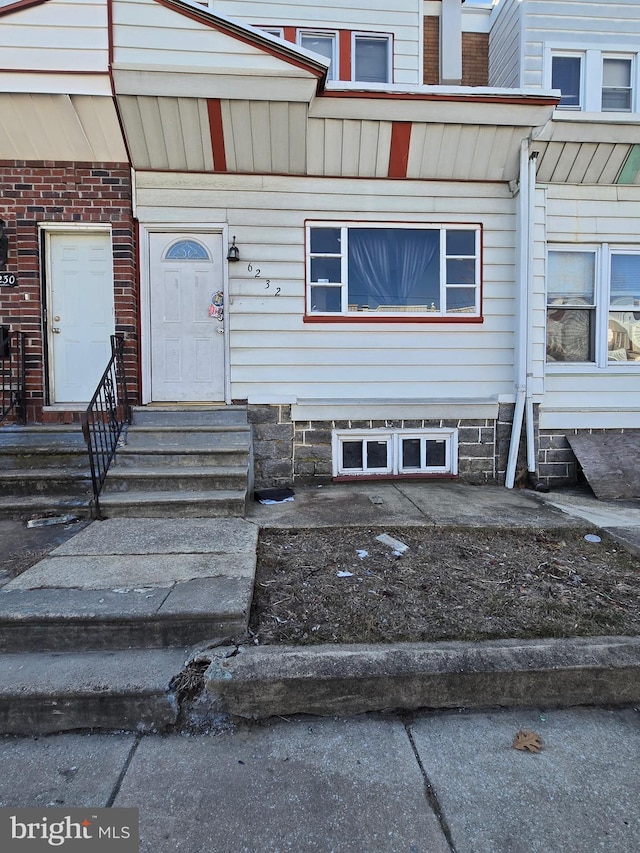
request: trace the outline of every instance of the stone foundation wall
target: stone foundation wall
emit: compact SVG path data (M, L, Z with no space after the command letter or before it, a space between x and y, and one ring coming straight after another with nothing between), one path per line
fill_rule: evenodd
M496 483L502 470L503 482L511 425L489 419L467 420L451 419L291 421L290 406L249 405L248 410L249 421L253 425L255 482L256 488L289 486L295 484L323 484L332 480L332 430L401 429L425 429L454 428L458 430L458 454L459 478L465 482L477 484ZM501 418L511 416L513 407L504 407Z
M552 489L564 486L575 485L579 479L580 467L566 436L584 434L606 435L631 433L640 436L640 430L620 429L577 429L575 430L540 430L538 459L539 463L538 473L540 480Z

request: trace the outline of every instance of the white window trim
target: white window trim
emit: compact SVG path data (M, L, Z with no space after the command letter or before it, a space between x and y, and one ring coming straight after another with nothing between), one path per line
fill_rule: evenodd
M257 25L257 28L271 36L279 38L284 38L284 31L282 27L274 27L266 25Z
M395 429L379 429L352 430L346 429L332 431L332 455L333 477L373 478L452 476L458 476L458 430L453 428ZM388 446L387 469L343 469L341 461L341 444L346 441L386 441ZM406 439L436 440L445 442L445 465L402 470L402 441Z
M640 361L615 362L608 359L608 340L609 314L612 309L610 303L610 283L611 255L616 254L640 254L640 245L612 244L607 243L597 244L563 244L549 243L546 250L545 261L548 270L547 256L549 251L570 252L586 252L595 253L594 309L595 315L594 331L595 337L595 360L588 362L545 362L545 369L548 374L563 373L590 373L604 371L608 373L618 373L637 372L640 368ZM545 348L546 344L546 295L545 295Z
M601 100L600 107L601 111L608 114L620 112L626 114L637 112L637 79L638 75L637 70L637 54L629 52L603 52L601 56L601 73L602 77L600 85L600 96ZM604 89L604 61L608 59L617 59L630 61L631 65L630 72L630 83L631 93L629 110L606 110L602 109L602 97Z
M462 322L469 319L477 320L482 318L482 226L477 223L463 223L379 222L357 221L349 222L324 220L306 222L306 299L305 316L330 318L345 317L355 321L372 317L396 319L400 317L406 320L411 319L418 321L426 318L433 321ZM341 283L332 282L328 285L341 288L341 312L325 312L311 311L311 288L319 282L311 282L311 259L324 253L312 253L310 234L313 228L332 228L341 230L341 247L347 246L346 235L349 229L366 228L396 228L400 230L414 229L440 231L440 305L444 310L411 314L400 310L385 312L348 312L348 251L341 251ZM446 232L455 230L474 231L476 236L475 255L475 312L446 312L446 297L448 288L456 289L456 285L446 283L446 259L459 256L447 256L446 251ZM325 256L337 257L329 253Z
M556 107L556 116L565 118L576 112L604 114L612 120L617 117L628 119L630 112L602 111L603 62L603 58L621 58L632 59L632 113L637 112L640 107L640 52L631 50L603 50L602 45L590 43L575 49L565 43L549 42L545 44L543 58L543 84L546 89L552 89L552 59L556 56L582 56L581 73L580 107Z
M337 30L316 28L298 28L296 31L296 44L302 47L302 39L306 36L316 36L332 39L332 51L331 62L328 75L328 79L334 81L339 81L340 77L339 58L339 33Z
M585 111L586 73L586 51L582 50L565 50L548 49L547 74L547 88L552 89L552 83L553 59L558 58L580 58L580 77L578 99L578 105L557 105L556 109L569 112Z
M392 49L393 40L391 35L383 33L360 31L352 31L351 36L351 59L350 80L353 82L362 82L357 80L356 73L356 43L359 38L365 38L381 40L385 40L387 44L387 79L384 83L393 83L393 47Z

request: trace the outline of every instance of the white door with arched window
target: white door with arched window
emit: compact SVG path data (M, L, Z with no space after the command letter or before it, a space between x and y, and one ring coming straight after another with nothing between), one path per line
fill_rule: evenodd
M222 240L222 234L188 234L150 233L150 274L149 307L151 339L151 401L156 402L222 402L225 397L225 369Z

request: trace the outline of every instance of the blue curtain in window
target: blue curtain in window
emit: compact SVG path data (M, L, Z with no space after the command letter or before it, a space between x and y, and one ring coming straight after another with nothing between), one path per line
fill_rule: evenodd
M348 253L349 265L348 300L350 304L367 305L371 310L381 306L396 306L413 305L434 306L439 309L439 292L440 288L439 259L440 232L435 230L388 228L350 228L348 234Z

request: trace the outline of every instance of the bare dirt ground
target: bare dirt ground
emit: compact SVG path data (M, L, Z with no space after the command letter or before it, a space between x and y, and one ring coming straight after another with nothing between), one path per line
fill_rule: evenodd
M264 644L288 643L295 644L462 640L640 634L640 561L603 534L600 542L588 542L584 537L590 530L577 527L549 531L445 528L263 530L260 534L257 577L250 626L255 641ZM384 532L410 546L401 556L375 538Z

